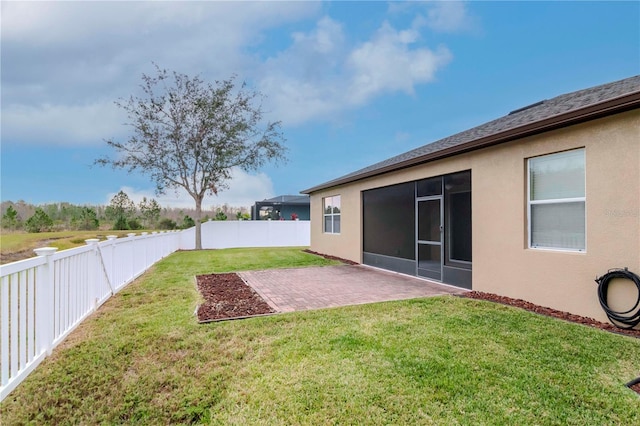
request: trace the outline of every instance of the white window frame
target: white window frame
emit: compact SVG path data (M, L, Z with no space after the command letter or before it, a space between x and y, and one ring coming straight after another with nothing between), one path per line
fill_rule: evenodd
M323 229L323 233L330 234L339 235L341 232L334 232L334 223L335 217L341 217L341 195L334 195L332 196L325 197L322 199L323 219L322 223ZM340 205L338 213L334 212L335 205L333 199L337 199ZM327 230L325 225L328 217L332 218L331 219L331 230ZM327 200L330 200L331 212L329 213L326 212ZM340 224L341 226L341 219Z
M587 228L586 193L586 152L585 148L579 148L533 157L527 159L527 216L528 240L527 245L529 249L540 250L566 252L572 252L585 253L587 248ZM531 160L537 158L555 155L571 151L583 151L585 175L584 180L585 196L580 197L538 200L531 200L531 172L530 168ZM585 237L584 248L578 249L572 248L550 247L532 244L532 205L552 204L575 203L582 202L585 207Z

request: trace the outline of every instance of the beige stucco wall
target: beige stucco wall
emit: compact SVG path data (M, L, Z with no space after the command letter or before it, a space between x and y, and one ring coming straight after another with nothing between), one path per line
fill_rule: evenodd
M531 137L349 184L311 194L311 250L362 262L362 219L361 191L368 189L465 170L472 169L473 289L526 300L541 305L605 321L606 317L599 304L594 279L612 268L626 267L640 275L640 111L636 110ZM587 248L585 253L527 249L526 190L526 158L582 147L586 150L586 206ZM342 206L340 235L322 234L322 197L340 194ZM620 308L637 299L637 289L628 281L615 282L610 291L611 305Z

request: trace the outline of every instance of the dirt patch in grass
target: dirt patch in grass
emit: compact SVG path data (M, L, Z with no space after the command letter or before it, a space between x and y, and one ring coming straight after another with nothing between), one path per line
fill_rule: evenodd
M6 264L35 257L37 256L33 249L20 250L20 251L0 253L0 264ZM36 247L44 247L49 246L50 243L61 238L51 238L49 239L38 240Z
M20 251L7 253L0 253L0 264L6 264L26 259L33 257L37 257L33 250L24 250Z
M267 314L275 312L262 298L235 273L221 273L196 276L198 290L205 301L197 308L197 315L199 322L208 322Z

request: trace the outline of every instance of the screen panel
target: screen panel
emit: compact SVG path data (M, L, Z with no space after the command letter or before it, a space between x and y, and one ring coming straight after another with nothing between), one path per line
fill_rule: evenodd
M415 182L408 182L403 184L363 191L363 251L383 255L407 259L415 260Z
M445 264L470 268L470 266L458 262L472 262L472 209L471 186L471 171L465 171L444 176L445 200L445 228L446 232L445 251Z
M418 240L422 241L441 242L441 203L440 199L432 199L434 200L418 201Z
M434 177L417 181L417 196L420 197L433 196L442 195L442 176Z

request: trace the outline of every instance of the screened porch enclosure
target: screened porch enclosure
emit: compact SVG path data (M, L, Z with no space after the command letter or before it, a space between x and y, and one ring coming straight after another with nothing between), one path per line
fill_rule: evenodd
M362 192L363 218L363 263L369 265L470 289L472 285L471 281L472 259L471 170L369 190Z

